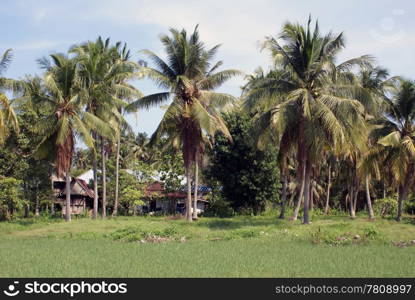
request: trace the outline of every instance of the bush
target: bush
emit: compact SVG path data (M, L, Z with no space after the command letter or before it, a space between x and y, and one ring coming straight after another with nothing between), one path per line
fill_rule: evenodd
M406 202L405 205L405 211L409 214L413 214L411 215L415 214L415 199L411 199L411 201Z
M144 241L166 241L175 239L178 235L178 230L174 227L170 227L162 229L150 230L145 230L139 227L134 226L132 227L128 227L117 230L106 236L114 240L125 241L129 242Z
M224 201L221 197L213 198L212 196L209 200L209 204L207 209L204 211L203 216L210 217L215 217L226 218L231 217L235 215L235 211L231 208L229 202Z
M376 199L376 201L374 201L373 208L376 215L380 215L383 218L387 216L389 216L393 217L397 212L397 208L398 204L396 199L394 198L384 198L380 199Z

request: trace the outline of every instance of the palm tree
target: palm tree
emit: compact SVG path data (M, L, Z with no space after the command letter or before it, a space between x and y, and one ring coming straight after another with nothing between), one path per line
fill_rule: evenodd
M0 77L0 145L3 144L9 132L10 127L17 132L19 131L18 121L16 115L10 102L8 98L3 92L5 90L16 90L16 81L2 77ZM12 54L11 49L7 49L3 54L0 59L0 76L6 71L12 59Z
M127 83L127 80L135 76L136 64L130 61L130 53L127 49L125 44L121 50L121 43L117 42L115 46L110 45L110 40L106 39L104 42L100 36L95 42L89 41L80 45L74 46L70 51L76 54L79 62L80 70L80 76L83 88L82 97L87 106L87 111L104 120L113 125L113 132L106 136L100 136L101 144L101 153L102 159L101 164L103 192L102 193L102 216L106 217L106 157L107 153L106 140L110 140L118 139L119 123L125 123L120 110L125 104L125 99L131 97L137 97L140 95L137 89L131 85ZM94 189L95 193L93 218L96 218L98 214L98 184L97 155L94 151L93 161L94 183ZM99 136L95 131L93 134L97 142Z
M26 94L34 105L43 105L47 113L39 122L36 127L36 131L44 135L44 137L38 147L37 152L37 158L45 157L52 154L55 160L55 166L58 177L65 174L66 190L66 202L65 221L71 221L71 187L70 172L75 148L76 138L80 137L87 147L93 148L94 141L90 134L90 129L93 128L100 132L108 132L107 124L88 112L84 111L84 106L79 95L80 89L80 81L78 76L77 61L62 54L51 54L51 62L45 58L39 61L41 66L46 69L43 80L43 86L35 88L37 83L40 84L40 80L35 80L26 86Z
M155 64L156 68L143 67L141 70L142 74L155 81L157 85L166 90L162 92L145 96L130 105L130 109L146 108L160 104L170 99L172 101L152 138L152 142L163 137L168 137L173 147L181 147L187 180L187 193L186 214L187 220L192 221L191 208L192 204L191 193L191 165L199 165L199 156L204 142L208 141L207 136L214 136L215 132L220 131L230 139L230 135L218 111L225 105L235 98L227 94L212 92L229 79L241 73L235 70L215 71L222 65L222 61L212 64L212 60L217 52L219 45L207 50L199 38L197 25L190 37L185 30L179 31L175 29L170 29L171 37L167 35L162 35L161 39L168 57L164 60L149 50L142 51Z
M401 80L396 90L392 93L391 98L387 102L388 106L385 115L380 119L376 123L377 128L373 130L372 134L379 146L373 148L367 155L365 162L368 166L372 166L379 175L379 167L376 162L388 167L392 172L394 181L398 188L398 206L397 221L401 221L403 210L403 204L407 198L414 179L415 171L415 83L408 80Z
M343 75L343 71L349 71L352 66L367 64L371 58L364 56L350 60L335 66L335 60L339 52L344 46L343 34L335 36L330 33L326 35L321 35L317 21L313 30L311 26L311 18L309 18L307 26L303 27L299 24L285 23L279 38L283 43L272 37L268 37L264 44L264 48L270 51L274 59L275 69L272 76L260 81L252 90L245 95L245 105L249 110L265 101L272 99L274 103L273 107L260 115L257 120L258 135L265 135L271 132L275 135L275 131L281 139L286 136L284 143L289 148L295 146L299 163L298 174L299 186L304 185L304 224L309 224L309 211L311 178L313 167L319 155L329 150L338 150L346 142L350 142L356 138L361 138L358 133L365 125L363 115L364 108L357 100L353 99L354 91L354 86L348 82L347 77Z
M387 70L379 67L371 68L373 67L366 67L361 69L354 80L362 92L358 95L357 99L364 105L366 114L365 118L369 124L373 123L373 119L379 118L384 111L386 103L386 95L388 91L394 88L398 78L394 77L388 78L389 74ZM364 161L367 153L361 153L358 157L359 173L364 173L360 175L364 177L366 198L368 211L369 219L374 219L374 214L371 201L370 190L370 185L371 173L373 173L374 168L368 168ZM376 142L369 135L368 142L368 149L371 149Z

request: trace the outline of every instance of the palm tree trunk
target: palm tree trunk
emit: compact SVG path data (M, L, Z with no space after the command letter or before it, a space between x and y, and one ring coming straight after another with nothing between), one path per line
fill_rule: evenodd
M286 207L289 206L287 207L292 207L293 201L295 197L297 191L295 190L294 190L290 197L290 198L286 206Z
M193 214L192 218L193 220L197 220L198 219L197 208L198 190L198 171L199 165L198 167L199 162L198 157L198 151L196 151L195 160L195 174L194 189L194 193L193 210Z
M355 194L354 187L352 184L349 194L349 205L350 215L353 220L356 216L355 215L354 204Z
M106 216L106 160L105 147L104 140L105 139L101 138L101 148L102 174L102 218L105 218Z
M39 201L38 192L38 184L36 184L35 193L35 217L39 217L40 213Z
M24 218L28 218L30 214L30 208L29 204L26 204L24 207Z
M357 209L357 202L359 191L359 186L360 185L356 184L356 188L353 201L353 207L355 213Z
M324 213L325 214L327 215L329 211L329 202L330 196L331 178L331 165L329 162L328 173L328 179L326 195L326 202L325 206Z
M116 165L115 184L115 192L114 207L112 215L114 217L117 215L119 202L119 170L120 150L120 133L118 136L116 154Z
M93 178L94 192L93 212L93 219L96 219L98 216L98 179L97 160L97 154L95 150L93 152L92 165L93 163L93 174L94 180Z
M50 174L51 182L51 191L52 195L51 196L52 200L51 207L51 216L54 216L55 214L55 210L54 203L55 199L54 192L54 184L52 174L53 176L53 174L52 170Z
M407 197L408 190L408 186L406 185L404 185L399 187L398 198L398 209L397 214L396 221L400 222L402 220L403 208L403 204Z
M314 207L314 182L311 178L310 181L310 196L309 211L313 211Z
M410 183L413 178L415 165L414 164L410 164L408 168L406 177L403 184L399 187L398 198L398 210L396 219L399 223L401 221L403 212L403 205L404 201L406 201L408 194L409 187Z
M305 164L306 164L306 168L304 184L304 203L303 220L303 224L308 224L310 223L309 216L310 193L311 177L311 165L309 161L306 161Z
M366 176L365 181L366 192L367 204L368 209L369 219L374 219L374 214L372 206L370 193L369 186L369 176Z
M65 179L66 183L65 185L66 193L66 202L65 217L65 221L70 222L71 220L71 180L69 172L69 170L68 170L65 175Z
M279 217L279 219L284 219L285 217L285 210L287 198L287 176L285 173L283 176L282 197L281 202L281 209Z
M296 207L294 211L293 215L291 219L292 220L294 221L297 220L300 208L302 203L304 191L305 183L305 172L306 166L305 162L300 163L303 165L301 167L302 171L300 176L299 174L299 179L298 181L299 185L299 189L297 194L297 198Z
M186 171L187 187L187 191L186 210L186 217L187 221L191 222L192 221L191 204L192 206L191 188L190 167L188 166L186 166Z

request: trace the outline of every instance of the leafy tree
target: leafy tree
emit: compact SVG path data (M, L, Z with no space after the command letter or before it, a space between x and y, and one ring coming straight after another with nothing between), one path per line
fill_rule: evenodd
M222 194L225 201L229 201L231 207L236 210L251 209L254 214L258 214L265 209L266 203L278 201L279 176L276 149L272 147L266 147L263 152L257 148L251 136L251 133L253 124L250 117L246 114L236 112L225 115L224 119L228 127L233 138L233 143L229 143L224 135L220 134L216 135L212 150L210 153L210 165L205 172L208 182L219 182L219 189Z
M21 181L11 177L1 177L0 180L0 219L4 219L9 220L12 218L13 212L15 209L23 208L23 201L21 195L20 184L21 186Z
M132 207L133 209L133 213L135 216L136 212L136 207L140 205L144 205L144 201L142 200L143 196L143 192L140 190L134 188L130 186L123 189L122 190L121 195L120 202L130 208Z

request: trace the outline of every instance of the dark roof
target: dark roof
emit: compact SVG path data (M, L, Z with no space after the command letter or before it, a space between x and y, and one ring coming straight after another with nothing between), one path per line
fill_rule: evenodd
M203 193L203 194L207 193L211 191L211 188L204 185L198 185L198 192ZM187 191L187 185L184 185L180 187L180 191L185 191L183 192ZM194 191L194 185L192 185L192 191Z
M159 193L160 195L164 194L166 196L176 198L181 198L186 197L187 187L186 185L181 186L178 191L172 192L165 194L164 185L162 182L155 182L147 186L146 191L146 196L148 196L153 193ZM208 187L203 185L199 185L198 187L198 191L201 195L207 193L211 191L211 188ZM192 186L192 194L194 190L194 186Z
M72 178L71 183L71 195L78 195L87 196L91 198L94 198L94 192L83 179L77 178ZM65 181L62 181L58 179L53 182L57 182L61 184L60 185L55 191L56 193L62 195L60 196L66 195L66 187L65 189L66 184Z

